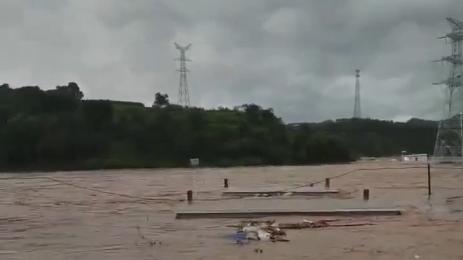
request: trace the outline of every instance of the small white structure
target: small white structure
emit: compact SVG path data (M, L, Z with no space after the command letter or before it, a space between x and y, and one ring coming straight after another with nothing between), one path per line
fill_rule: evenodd
M190 161L190 166L193 167L198 167L199 165L199 158L191 158Z
M404 162L427 162L428 160L428 155L426 154L402 154L401 161Z

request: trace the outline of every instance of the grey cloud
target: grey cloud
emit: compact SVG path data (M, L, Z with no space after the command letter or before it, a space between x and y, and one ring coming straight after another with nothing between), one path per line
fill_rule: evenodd
M436 119L443 115L443 90L430 84L446 74L440 74L431 60L444 54L443 43L435 38L448 30L444 17L451 16L463 19L463 0L397 0L379 1L345 0L308 1L248 0L221 1L213 0L97 0L2 0L0 4L0 29L3 37L0 43L0 56L1 80L16 86L35 84L48 88L71 81L79 82L88 98L105 98L138 101L150 106L155 91L167 92L174 102L177 96L176 51L173 46L174 41L181 43L192 42L190 83L192 104L207 107L232 106L252 102L271 108L287 122L302 121L317 121L351 116L353 107L354 69L362 69L362 107L364 115L384 119L403 119L413 116Z

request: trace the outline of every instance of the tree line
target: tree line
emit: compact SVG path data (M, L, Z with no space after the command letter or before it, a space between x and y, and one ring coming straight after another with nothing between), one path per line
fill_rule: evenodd
M435 123L426 121L399 123L375 120L348 119L328 122L287 125L270 110L254 104L247 104L233 108L204 109L195 107L187 108L170 104L166 94L157 93L153 107L146 107L141 103L83 99L84 95L76 83L71 82L67 85L59 86L52 90L43 90L36 86L28 86L14 89L6 84L0 85L0 170L96 169L111 168L170 167L188 166L189 158L200 158L201 165L209 166L262 165L304 164L347 162L362 156L380 156L398 154L402 150L413 152L429 152L432 148L432 143L436 129Z

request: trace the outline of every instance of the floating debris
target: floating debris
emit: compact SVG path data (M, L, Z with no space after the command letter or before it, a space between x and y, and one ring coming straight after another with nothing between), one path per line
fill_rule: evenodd
M237 231L237 233L233 235L234 242L235 240L237 244L243 244L247 242L248 242L247 236L245 232L241 231Z
M254 240L259 241L286 242L291 241L286 238L287 235L284 229L310 229L332 227L346 227L361 226L374 225L371 223L333 223L341 220L337 219L325 219L314 221L304 219L303 222L293 223L278 223L274 220L268 221L246 221L242 222L238 225L230 225L227 227L233 227L238 229L236 234L233 237L237 244L243 244L246 242Z
M232 226L239 228L235 236L234 235L235 240L238 244L242 244L246 240L271 241L273 242L282 241L286 242L289 241L286 237L286 232L285 232L279 228L279 224L274 221L259 222L257 221L252 221L248 222L243 222L239 225Z
M136 226L138 237L144 242L140 243L137 241L134 243L138 246L139 245L148 245L152 247L156 246L157 245L162 245L162 241L158 241L153 239L148 238L144 235L143 235L141 231L140 226Z

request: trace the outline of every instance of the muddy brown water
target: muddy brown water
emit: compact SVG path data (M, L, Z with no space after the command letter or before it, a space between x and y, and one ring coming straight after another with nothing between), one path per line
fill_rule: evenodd
M370 170L359 171L331 180L331 188L342 190L340 195L319 197L272 197L226 198L221 196L224 177L230 180L230 189L289 189L313 182L322 182L314 186L323 188L325 177L336 176L354 169L379 168L422 167L426 165L408 164L386 160L374 162L363 162L341 165L230 168L130 170L65 172L18 174L0 174L0 259L162 259L394 259L463 259L463 169L432 169L433 196L428 200L426 172L425 168ZM404 210L404 215L397 217L357 217L351 221L372 222L374 226L354 227L343 227L287 231L290 242L278 243L255 241L245 245L236 245L231 237L236 230L225 226L238 223L238 219L209 219L175 220L175 212L180 210L225 209L302 209L368 208L369 207L397 207ZM272 218L282 222L301 221L306 217L293 216ZM191 205L184 201L188 189L193 190L195 200ZM362 199L363 188L370 188L370 200L366 202ZM262 249L262 253L255 253L256 249Z

